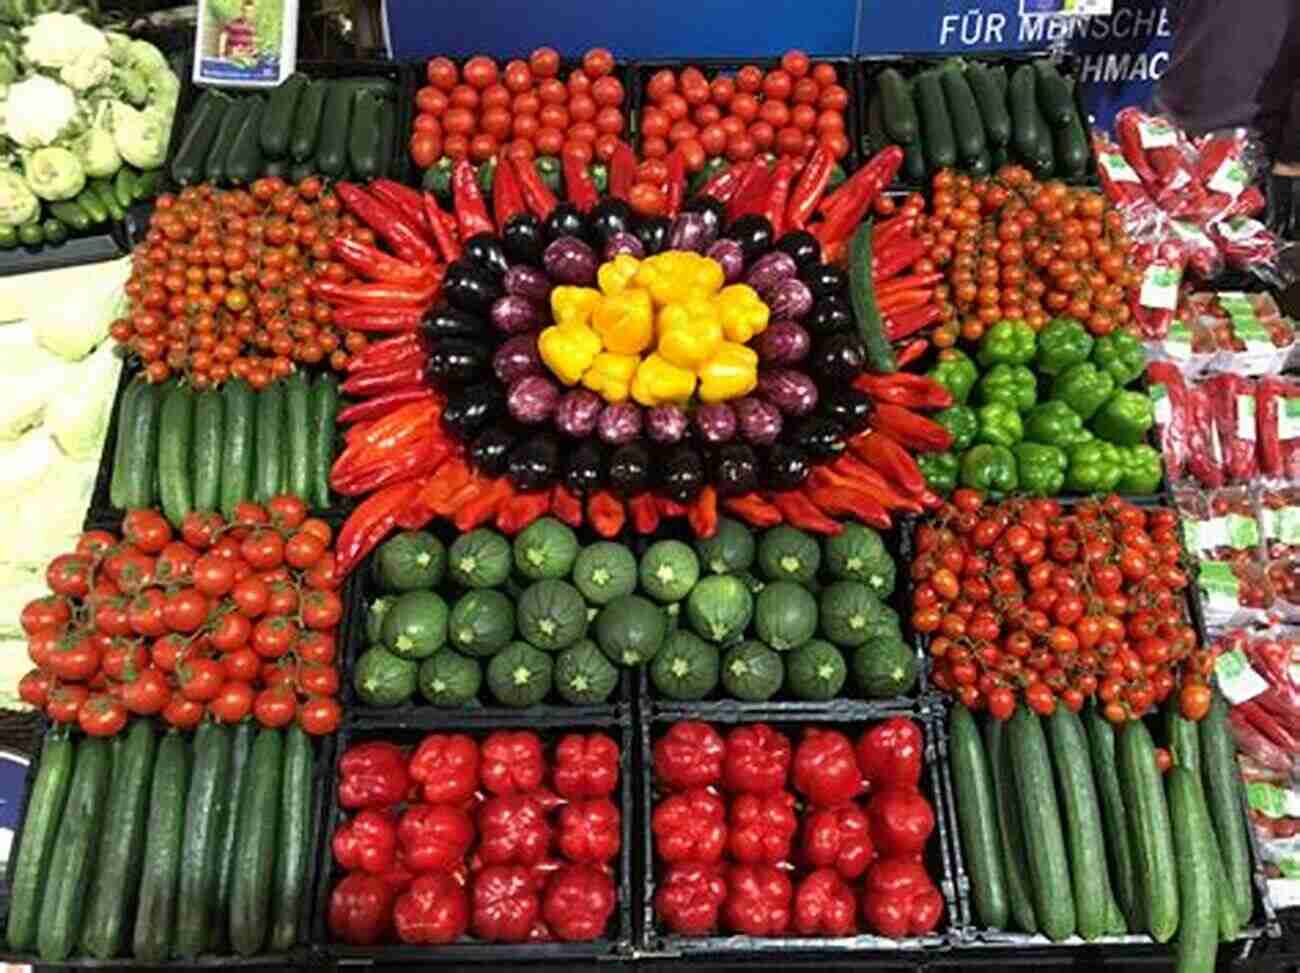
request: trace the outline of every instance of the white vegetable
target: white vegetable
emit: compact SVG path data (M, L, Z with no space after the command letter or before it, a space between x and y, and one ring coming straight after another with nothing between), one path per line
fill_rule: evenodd
M131 272L129 259L85 267L84 278L78 290L33 311L30 318L34 339L45 349L65 359L76 361L82 359L106 339L112 321L125 314L127 301L122 287ZM104 351L111 356L112 346L105 346Z
M146 170L160 167L164 161L171 124L171 113L151 110L141 111L121 101L112 103L110 119L114 140L121 156L130 164Z
M121 167L122 161L112 134L104 128L96 127L89 129L75 140L73 147L79 162L87 175L93 178L103 178L113 176Z
M4 134L20 146L31 148L49 145L57 140L72 123L77 113L77 105L74 93L68 86L41 75L34 75L9 87L4 114Z
M59 76L62 81L77 91L85 91L103 83L112 76L113 66L106 53L95 55L84 53L60 69Z
M39 429L23 437L15 444L0 450L0 499L7 499L35 491L59 456L51 435ZM27 525L29 529L38 525Z
M110 344L105 343L97 353L69 370L69 386L51 399L47 406L43 428L52 435L66 456L79 460L97 460L103 448L115 393L122 364Z
M20 174L9 170L0 170L0 225L14 227L36 220L39 213L39 201Z
M34 151L24 160L24 176L31 189L41 198L52 201L69 199L77 195L85 186L86 174L76 155L68 149L58 146L49 146Z
M42 67L61 68L86 55L107 58L109 54L109 42L105 34L76 15L60 13L45 13L36 17L31 24L23 29L25 40L22 51L24 59Z

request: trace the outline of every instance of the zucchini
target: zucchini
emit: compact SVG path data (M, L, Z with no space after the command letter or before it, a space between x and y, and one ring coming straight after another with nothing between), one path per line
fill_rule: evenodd
M1181 716L1175 701L1167 706L1165 715L1166 745L1176 766L1186 767L1199 777L1201 773L1200 748L1197 723Z
M114 763L112 779L92 882L87 899L81 948L97 960L118 957L126 947L126 935L135 903L142 868L149 794L157 742L153 727L147 719L132 722L121 751Z
M186 742L173 730L165 734L158 748L151 785L144 866L134 930L133 946L135 959L157 963L168 959L171 953L172 933L175 917L189 768Z
M1199 779L1191 768L1176 766L1169 770L1166 780L1177 871L1177 885L1181 906L1176 953L1178 973L1213 973L1216 967L1218 936L1216 877L1216 862L1212 861L1211 827Z
M194 763L185 810L185 823L177 906L175 954L180 958L192 958L203 952L207 945L216 904L216 894L220 868L217 859L222 820L221 813L222 802L229 786L231 732L228 727L214 722L205 722L196 730L193 741Z
M144 386L138 394L130 427L119 430L119 434L127 437L125 461L126 469L123 496L123 508L130 509L153 507L156 495L156 463L159 445L159 432L162 391L159 386L136 379Z
M203 180L215 184L221 184L225 178L227 157L231 148L254 101L254 97L246 96L232 100L223 113L215 136L210 146L204 163Z
M1011 156L1006 146L992 146L990 150L990 170L995 173L1004 166L1009 164L1012 160Z
M952 712L950 727L950 755L960 835L966 863L972 881L975 910L982 927L1001 929L1006 928L1008 913L1007 891L998 832L997 813L988 758L973 716L965 706L957 705Z
M211 951L222 951L228 936L230 895L233 883L240 806L250 778L247 768L251 754L256 728L253 721L245 720L235 726L231 747L229 785L224 789L220 811L220 829L215 853L218 873L208 932L208 944Z
M992 146L1006 147L1011 138L1011 120L1007 108L1005 92L999 88L997 81L987 66L978 62L973 62L966 67L966 79L977 104L987 142Z
M1039 103L1035 100L1032 107L1037 116L1037 126L1039 134L1038 150L1039 154L1037 158L1026 160L1036 177L1040 179L1045 179L1052 176L1056 173L1056 162L1054 140L1054 131L1043 115Z
M895 68L887 68L880 72L878 79L884 129L895 142L905 145L917 142L920 131L916 108L909 85Z
M305 75L295 73L271 92L260 122L259 138L261 150L265 157L275 160L284 158L288 150L298 104L309 83Z
M957 162L957 150L954 132L938 71L933 69L922 72L914 81L915 97L921 123L922 141L927 161L932 169L952 168Z
M282 492L284 483L284 467L283 446L285 402L285 389L283 380L278 380L267 385L257 393L256 444L256 459L253 498L259 503L265 503Z
M1036 933L1038 926L1033 904L1032 889L1015 785L1010 759L1008 726L1005 722L989 718L984 733L996 808L1004 875L1006 880L1010 915L1024 933Z
M110 503L112 507L120 509L125 507L124 495L127 488L128 472L125 459L130 439L125 430L132 428L137 397L146 384L143 380L129 381L120 399L114 447L113 466L110 484Z
M1063 832L1047 744L1040 718L1022 704L1012 717L1008 728L1011 762L1017 789L1036 912L1042 932L1054 941L1060 941L1074 934L1076 927L1075 906Z
M1141 721L1129 721L1119 735L1117 749L1120 781L1124 796L1129 830L1134 850L1134 860L1141 915L1146 929L1159 942L1167 942L1173 935L1179 922L1179 900L1169 813L1155 758L1155 749L1149 732Z
M81 233L88 232L92 226L89 214L73 200L65 200L53 202L47 202L46 206L51 214L71 230Z
M325 374L316 379L312 387L309 402L309 432L308 449L309 453L310 505L320 509L328 508L331 503L329 478L334 459L335 433L335 421L339 400L337 380L331 375Z
M908 183L915 186L920 186L925 183L927 174L927 163L923 148L919 140L903 146L904 154L904 160L902 170Z
M297 724L292 724L285 730L285 745L283 779L280 801L279 838L277 845L273 883L273 910L269 948L273 952L286 952L293 947L297 938L298 923L307 894L307 866L313 837L311 823L313 764L312 744L305 732Z
M397 154L396 139L396 107L391 100L381 99L376 103L379 115L378 140L379 159L378 164L378 175L386 177L394 176L394 160Z
M259 95L248 99L251 103L227 154L224 165L224 175L227 181L236 185L248 185L260 175L263 165L260 141L261 122L266 106L265 99Z
M290 169L290 163L284 159L270 159L265 161L262 170L262 176L269 178L276 178L288 180Z
M333 178L340 178L347 168L347 142L350 129L356 89L346 84L335 82L329 88L321 121L320 134L316 152L316 164L320 173Z
M1059 705L1047 721L1059 792L1065 815L1078 934L1085 940L1095 939L1106 933L1109 922L1107 908L1112 898L1105 854L1100 811L1085 731L1079 717L1063 705Z
M1037 103L1044 118L1053 129L1062 129L1069 125L1076 117L1075 99L1069 84L1062 76L1051 61L1040 60L1035 62Z
M309 415L309 390L307 376L299 369L285 379L284 427L288 448L284 478L284 491L299 497L311 506L311 461L309 447L310 434Z
M1130 925L1136 928L1139 924L1139 917L1136 911L1137 895L1132 846L1128 830L1125 806L1117 769L1114 728L1093 705L1085 715L1084 721L1088 736L1093 773L1101 803L1111 884L1120 908Z
M218 389L206 389L196 395L194 411L194 428L190 461L194 509L206 512L217 510L220 502L223 450L224 399Z
M194 394L188 386L173 384L165 394L161 409L158 454L158 473L162 511L174 526L179 526L186 515L194 509L190 464L194 419Z
M72 780L76 750L66 730L54 730L46 734L39 761L39 769L28 801L9 892L9 910L6 936L10 948L17 952L29 952L35 946L45 887Z
M171 176L179 185L186 186L200 182L204 177L206 161L221 125L224 114L231 103L229 97L214 89L209 89L201 95L189 117L185 131L170 168Z
M75 204L87 214L92 225L97 226L107 222L109 218L109 212L97 193L89 183L74 199Z
M313 175L316 171L313 159L306 162L295 163L291 166L287 177L290 182L296 184Z
M977 156L964 161L963 167L968 174L980 178L986 178L992 171L992 165L991 156L987 150Z
M37 952L46 962L59 962L71 955L81 933L81 923L90 870L94 868L94 853L100 829L109 780L109 744L104 738L86 737L78 744L74 770L50 862L45 890L42 898L37 938Z
M1216 693L1211 709L1199 726L1203 777L1206 799L1224 867L1226 882L1241 925L1248 923L1253 913L1252 875L1244 806L1235 755L1235 746L1227 724L1228 707L1224 699Z
M328 81L311 81L302 93L296 107L289 149L291 158L298 163L306 162L314 156L318 142L325 100L330 87Z
M1037 159L1041 155L1040 143L1048 138L1048 133L1041 132L1036 100L1035 72L1032 65L1026 64L1017 69L1010 77L1008 92L1009 109L1012 121L1012 131L1013 145L1021 159L1027 162Z
M967 161L976 159L986 153L986 136L976 100L959 62L949 62L939 73L947 110L952 123L958 151L962 159Z
M1079 113L1075 111L1070 123L1056 131L1055 136L1056 156L1063 175L1069 178L1076 179L1082 178L1087 172L1089 159L1089 142Z
M227 520L232 519L235 507L240 503L253 498L253 473L255 449L256 421L255 417L256 395L243 379L235 378L224 383L222 391L224 409L223 450L220 503L221 512Z
M850 256L850 289L854 313L865 349L869 368L875 373L886 374L896 371L896 362L892 347L884 333L884 324L875 297L872 276L872 221L867 220L860 225L852 241Z
M371 180L380 174L379 139L379 106L382 100L365 90L356 93L348 139L348 156L352 174L356 179Z
M283 754L283 732L277 729L264 728L258 732L246 773L251 777L241 798L230 901L230 940L235 952L242 956L255 955L265 947L270 919L272 874L277 847Z

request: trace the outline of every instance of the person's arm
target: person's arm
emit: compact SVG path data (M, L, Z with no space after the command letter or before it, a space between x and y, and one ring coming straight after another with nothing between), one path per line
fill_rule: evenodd
M228 43L228 30L223 27L219 33L217 59L225 59Z

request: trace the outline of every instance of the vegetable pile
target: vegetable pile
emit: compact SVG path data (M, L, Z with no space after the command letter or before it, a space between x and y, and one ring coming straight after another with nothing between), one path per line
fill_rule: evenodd
M765 723L737 725L724 738L710 724L675 722L654 744L654 781L659 795L651 818L657 874L654 907L657 924L674 936L703 936L723 932L757 937L792 936L839 938L866 932L898 939L926 936L938 926L946 905L925 864L927 845L935 824L934 809L921 791L923 736L918 724L897 716L874 725L854 744L840 731L808 725L795 749L788 738Z
M316 809L312 786L315 758L312 741L299 727L258 729L246 720L234 728L208 721L191 734L161 733L150 720L136 719L119 744L60 728L46 735L30 797L11 887L6 934L9 949L55 964L73 957L106 960L130 957L147 966L206 955L284 955L297 945L309 895Z
M480 740L461 733L428 735L411 751L381 739L353 745L339 760L338 800L341 808L354 813L333 832L332 849L337 867L348 873L334 885L329 904L329 930L339 942L358 947L389 941L428 945L453 943L468 937L488 943L587 942L603 938L619 904L614 878L622 842L622 813L617 802L620 768L619 746L605 734L567 734L551 750L531 731L497 731Z

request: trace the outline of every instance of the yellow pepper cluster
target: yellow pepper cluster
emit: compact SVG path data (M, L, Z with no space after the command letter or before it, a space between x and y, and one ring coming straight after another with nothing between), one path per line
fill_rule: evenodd
M554 323L539 335L539 353L550 370L566 385L582 384L612 404L632 399L644 406L686 403L693 395L708 404L745 396L756 387L758 355L745 344L767 328L770 311L751 287L743 284L724 286L724 271L716 261L692 252L670 251L642 260L622 254L599 267L596 288L561 286L551 290L551 309Z

